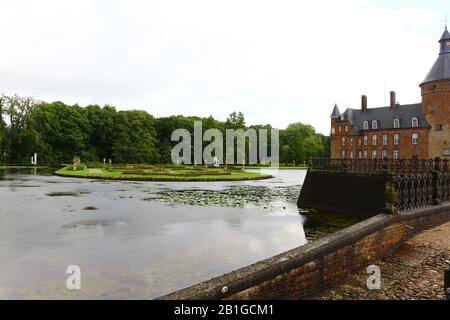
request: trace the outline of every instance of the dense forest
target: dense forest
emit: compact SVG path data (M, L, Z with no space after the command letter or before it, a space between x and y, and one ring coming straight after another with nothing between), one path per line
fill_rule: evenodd
M171 163L171 149L177 142L171 142L172 131L181 127L193 133L194 121L202 121L203 130L214 128L221 130L242 128L271 129L271 125L246 126L244 115L240 112L234 112L224 121L219 121L211 116L207 118L180 115L160 118L156 118L145 111L134 110L124 111L117 111L115 107L92 105L81 107L77 105L68 105L61 102L46 103L37 101L32 98L1 95L0 100L0 163L17 164L29 164L32 153L37 152L39 163L70 163L74 155L80 156L83 162L92 163L100 162L104 159L111 159L115 163ZM329 156L329 138L316 132L312 126L300 123L293 123L280 132L280 164L302 164L311 158Z

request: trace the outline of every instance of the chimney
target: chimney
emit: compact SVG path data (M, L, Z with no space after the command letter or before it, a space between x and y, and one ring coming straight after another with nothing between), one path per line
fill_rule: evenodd
M363 111L367 111L367 96L363 95L362 94L361 101L361 110Z
M390 94L390 107L393 108L397 105L396 97L396 93L395 91L391 91Z

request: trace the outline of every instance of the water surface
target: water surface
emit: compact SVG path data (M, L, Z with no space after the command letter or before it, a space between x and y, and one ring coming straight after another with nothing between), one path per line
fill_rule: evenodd
M250 264L301 245L352 224L358 220L345 216L320 213L299 213L296 202L306 171L273 171L274 179L243 182L123 182L57 177L46 171L30 170L0 171L0 298L53 299L146 299L153 298ZM66 268L70 265L79 265L82 272L82 289L78 291L66 290Z

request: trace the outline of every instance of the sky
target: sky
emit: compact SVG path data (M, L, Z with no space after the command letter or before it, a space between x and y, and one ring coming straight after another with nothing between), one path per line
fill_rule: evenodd
M165 0L161 1L119 0L0 0L0 93L34 97L43 101L57 101L84 106L91 104L116 106L118 110L144 109L156 117L182 114L214 117L224 121L232 111L238 110L244 113L247 124L269 124L281 130L291 123L300 122L313 125L318 131L328 135L332 108L336 102L342 112L348 107L359 108L361 95L367 95L369 107L380 107L389 103L389 90L397 91L397 100L402 104L421 102L419 85L438 56L438 41L444 30L446 13L450 13L450 3L446 0L409 1L341 0L307 1L291 0Z

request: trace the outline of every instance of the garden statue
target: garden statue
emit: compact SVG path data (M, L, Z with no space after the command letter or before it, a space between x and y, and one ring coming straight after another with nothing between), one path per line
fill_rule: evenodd
M80 165L81 161L79 156L74 156L73 161L73 170L75 171L77 170L79 165Z
M37 164L37 153L34 153L34 156L31 157L31 165L32 165L36 166Z

